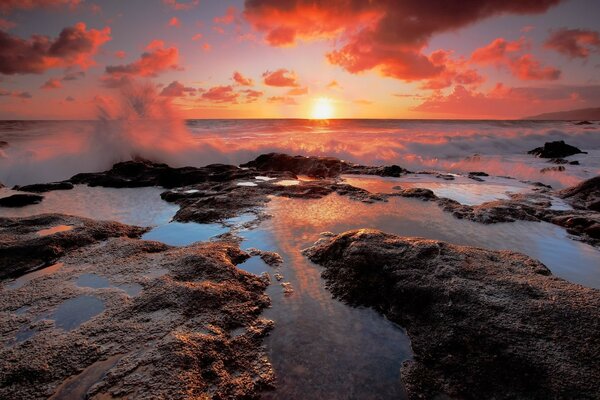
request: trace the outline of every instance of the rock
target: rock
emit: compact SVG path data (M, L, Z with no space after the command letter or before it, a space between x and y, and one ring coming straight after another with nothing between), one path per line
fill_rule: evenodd
M568 164L569 162L569 161L563 158L552 158L547 161L550 163L557 164L559 165L564 164Z
M398 192L397 194L403 197L419 198L424 200L437 199L437 197L432 190L423 188L413 188L403 189L398 186Z
M541 169L540 172L543 174L549 172L561 172L565 171L565 167L563 166L556 166L552 167L546 167Z
M9 143L5 141L0 140L0 149L5 148L9 146Z
M543 147L539 147L532 150L528 151L528 154L534 155L541 158L562 158L570 156L576 154L588 154L575 147L567 144L563 141L556 141L552 142L546 142Z
M402 377L410 399L441 398L487 399L492 398L596 398L600 390L600 335L600 291L573 284L553 276L543 264L524 255L508 251L494 251L417 238L398 237L373 230L364 229L346 232L332 238L321 238L318 243L303 252L314 262L324 267L323 277L334 296L354 306L372 307L392 321L406 328L415 355L413 360L405 363L402 369Z
M60 182L56 182L41 184L34 184L22 186L17 186L13 187L13 190L16 190L28 192L40 193L57 190L70 190L74 188L74 186L71 182L64 181Z
M487 177L490 175L484 172L478 171L480 172L476 171L474 172L470 172L468 173L469 177L472 176L483 177Z
M343 171L344 174L371 175L386 177L398 177L411 172L397 165L391 165L389 166L372 167L366 166L355 166Z
M592 125L592 122L588 121L582 121L575 123L575 125Z
M13 278L49 265L68 252L109 238L122 236L137 237L146 232L147 228L134 227L114 222L100 221L79 217L57 214L43 214L35 216L20 218L0 218L0 279ZM68 230L58 230L55 234L39 235L40 231L47 230L56 227L68 227Z
M7 197L0 198L0 207L23 207L28 205L37 204L41 202L45 197L41 195L27 194L15 194Z
M0 289L0 339L4 345L0 348L0 399L41 399L55 395L59 398L90 398L257 399L264 390L273 387L274 373L263 347L263 339L273 327L272 321L261 318L261 312L271 303L264 292L267 285L264 279L240 270L234 266L248 256L236 244L223 242L199 243L186 247L172 247L156 242L119 237L71 251L60 259L64 267L51 275L36 279L17 289ZM103 306L103 311L80 325L70 329L59 329L50 319L57 307L83 295L97 299ZM77 286L77 278L84 273L108 278L111 286L100 289ZM22 329L31 329L34 335L25 341L5 345ZM141 290L138 294L128 294L117 286L137 284ZM13 311L29 306L31 311L18 315Z
M559 192L560 197L567 200L573 206L580 209L587 209L600 212L600 175L582 182L575 186L563 190Z
M337 177L345 170L351 168L350 164L333 157L315 157L295 156L279 153L269 153L258 156L255 160L241 165L241 167L252 168L261 171L276 171L280 172L287 171L291 172L297 175L306 175L311 177L326 178Z
M576 160L575 161L571 161L570 160L569 165L580 165L580 162Z
M283 259L277 252L266 251L254 248L251 248L246 250L251 256L258 256L268 265L274 268L280 268L283 264Z

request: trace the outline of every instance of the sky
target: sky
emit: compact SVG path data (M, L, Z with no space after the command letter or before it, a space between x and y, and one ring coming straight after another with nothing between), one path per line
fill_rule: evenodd
M184 0L0 0L0 119L93 119L133 88L143 85L151 96L168 103L184 118L422 118L511 119L542 113L600 106L600 0L431 0Z

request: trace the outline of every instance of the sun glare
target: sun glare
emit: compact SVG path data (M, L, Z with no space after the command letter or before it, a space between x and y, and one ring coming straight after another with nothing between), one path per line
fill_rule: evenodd
M319 98L315 100L312 111L311 116L312 119L329 119L333 117L334 110L333 105L331 100L327 98Z

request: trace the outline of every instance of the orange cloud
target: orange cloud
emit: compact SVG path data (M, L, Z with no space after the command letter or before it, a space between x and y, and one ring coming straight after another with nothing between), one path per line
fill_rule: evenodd
M382 75L410 81L435 77L444 71L444 66L436 65L422 52L434 34L455 30L489 17L503 13L524 14L545 12L548 8L561 2L557 0L524 1L518 0L486 0L463 2L451 2L442 6L438 2L383 0L361 1L335 0L316 2L312 0L246 0L244 16L256 30L263 32L268 43L273 46L292 46L299 40L338 38L344 45L328 54L327 58L332 64L337 65L352 73L375 70Z
M92 57L105 42L111 40L109 27L99 30L91 29L87 31L85 23L77 23L76 26L64 28L56 39L52 40L46 36L34 35L29 40L25 40L0 30L0 73L7 74L26 74L31 73L38 74L52 68L60 68L78 66L85 69L95 64Z
M115 57L119 59L124 59L126 56L126 52L122 50L121 50L114 52Z
M262 75L264 78L264 83L269 86L282 87L298 87L299 85L296 74L292 71L289 71L286 69L281 68L273 72L267 71Z
M594 52L600 52L600 34L596 31L581 29L569 29L563 28L552 33L545 43L545 47L566 55L571 58L580 58L587 59Z
M423 89L428 89L437 90L449 87L453 84L471 85L474 86L481 84L485 79L475 70L470 68L468 62L462 59L454 60L450 57L452 52L443 50L438 50L430 55L429 58L434 65L442 68L442 72L438 75L428 80L420 86Z
M499 67L504 66L508 68L514 76L522 80L556 80L560 78L562 72L558 69L550 66L545 66L531 54L522 54L528 45L523 38L516 41L509 42L502 38L497 38L489 44L474 51L471 56L472 62L482 65L495 65Z
M231 6L229 6L226 11L225 15L213 18L214 23L227 25L233 23L236 19L236 13L237 11L235 7Z
M294 98L285 96L272 96L274 97L269 97L267 100L268 103L278 103L286 105L296 105L298 104Z
M142 53L141 57L132 63L123 65L107 66L105 70L106 74L114 78L119 78L125 76L155 77L160 73L169 70L174 70L178 69L179 52L176 47L172 47L166 48L164 42L160 40L153 40L146 48L146 52Z
M197 33L199 34L195 34L192 38L192 41L196 41L202 39L203 37L203 36L201 33Z
M41 89L54 89L61 88L62 86L62 84L60 80L55 78L52 78L48 80L41 86Z
M250 89L246 89L241 92L245 94L246 103L251 103L256 101L265 94L261 91L254 90Z
M29 92L17 91L9 91L2 89L0 89L0 97L5 96L9 96L17 98L25 99L29 99L33 97L32 96Z
M239 96L239 94L235 92L232 86L229 85L225 86L216 86L209 89L209 90L202 94L202 98L214 102L221 103L225 103L227 102L232 103L236 103Z
M303 87L305 88L296 87L298 88L293 88L288 91L287 94L288 95L293 96L297 96L304 95L308 94L308 87Z
M245 86L253 86L253 80L244 76L239 72L235 71L233 75L233 79L238 85Z

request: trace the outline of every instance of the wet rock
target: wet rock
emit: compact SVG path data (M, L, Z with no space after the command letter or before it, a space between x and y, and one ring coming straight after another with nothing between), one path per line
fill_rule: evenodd
M0 399L43 399L55 394L60 398L121 398L218 399L235 398L254 399L273 385L274 373L262 346L263 337L272 329L273 323L259 316L270 303L264 291L268 284L263 279L237 269L234 265L247 256L236 244L222 242L194 244L188 247L175 248L159 243L121 237L90 245L71 252L60 260L66 265L53 275L35 280L13 292L9 289L0 292ZM51 323L43 325L35 319L51 312L58 305L83 293L101 299L105 307L103 312L69 331L58 329ZM144 288L133 298L118 288L95 289L75 286L72 280L81 273L92 273L111 278L111 282L122 283L135 282ZM9 344L21 326L33 327L36 334L23 342ZM28 304L31 310L20 316L12 312Z
M484 172L478 171L474 171L476 172L469 172L468 175L471 176L483 177L487 177L490 175Z
M23 207L28 205L37 204L41 202L44 198L44 196L31 194L13 194L13 195L1 198L0 199L0 207Z
M581 121L574 124L576 125L592 125L592 122L584 120L585 121Z
M315 157L295 156L279 153L267 153L259 156L254 160L240 166L255 169L259 171L288 171L298 175L305 175L320 178L329 178L339 176L343 171L352 167L350 164L333 157Z
M546 142L543 147L539 147L532 150L528 151L528 154L534 155L541 158L562 158L570 156L576 154L588 154L575 147L567 144L563 141L556 141L552 142Z
M414 198L419 198L424 200L428 200L437 199L437 197L432 190L424 188L411 188L403 189L398 186L398 192L397 194L403 197Z
M255 248L251 248L246 250L251 256L258 256L268 265L275 268L278 268L283 265L283 259L278 253L274 252L261 250Z
M13 190L16 190L28 192L40 193L58 190L70 190L74 188L74 185L70 182L65 181L61 182L56 182L41 184L34 184L22 186L17 186L13 187Z
M553 276L543 264L524 255L508 251L493 251L416 238L405 238L365 229L347 232L332 238L324 238L304 252L312 261L325 267L323 274L329 290L337 297L354 306L370 306L407 329L415 356L403 366L402 377L410 398L457 398L472 399L495 398L596 398L600 390L600 337L597 333L600 328L600 291L573 284Z
M38 216L19 218L0 218L0 279L14 278L29 272L49 265L68 252L87 245L105 240L110 237L118 237L122 236L137 237L146 232L147 228L134 227L114 222L100 221L79 217L57 214L43 214ZM37 232L63 225L73 226L72 229L42 236Z
M0 149L5 148L9 146L9 143L5 141L0 141Z
M580 165L580 162L576 160L575 161L571 161L570 160L569 165Z
M399 177L411 172L397 165L391 165L389 166L372 167L366 166L355 166L342 172L345 174L372 175L380 176L385 177Z
M567 200L572 205L576 208L583 209L587 209L600 212L600 176L596 176L596 177L586 180L575 186L563 190L559 192L560 197Z
M564 164L568 164L569 162L569 161L563 158L552 158L547 161L550 163L557 164L559 165Z
M565 171L565 167L563 166L556 166L552 167L546 167L541 169L540 172L543 174L549 172L561 172Z

